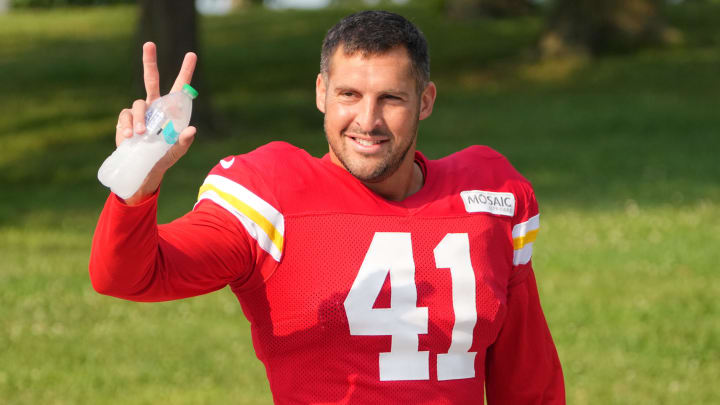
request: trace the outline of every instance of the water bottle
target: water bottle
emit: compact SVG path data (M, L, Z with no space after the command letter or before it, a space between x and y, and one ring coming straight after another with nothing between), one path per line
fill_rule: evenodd
M100 182L121 198L126 199L135 194L150 171L156 163L178 139L180 133L188 126L192 108L192 101L199 93L189 85L185 84L180 92L172 92L154 101L146 112L145 118L146 132L141 135L134 133L132 137L123 141L117 148L104 162L98 172L98 178Z

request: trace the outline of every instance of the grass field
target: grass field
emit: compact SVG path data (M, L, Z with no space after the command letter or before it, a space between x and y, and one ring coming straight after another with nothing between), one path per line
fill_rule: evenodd
M684 45L602 58L593 62L571 61L539 64L532 61L529 50L542 26L540 19L455 22L422 8L403 9L428 35L439 96L433 116L420 126L420 148L431 157L440 157L471 144L488 144L506 155L535 185L543 214L543 228L535 249L535 266L545 310L564 366L568 400L572 404L720 404L720 281L716 267L720 260L720 149L718 99L720 92L720 4L694 2L669 9L669 20L684 32ZM0 404L132 404L271 403L263 368L253 353L247 323L229 290L178 302L154 304L131 303L95 294L88 281L87 266L92 230L107 193L95 179L97 167L112 150L116 113L141 95L132 93L132 38L136 17L133 7L18 12L0 16L0 304ZM229 136L215 141L199 135L189 154L168 174L160 200L160 219L167 222L190 209L205 173L223 156L246 151L271 140L288 140L320 156L326 150L319 113L314 109L313 88L323 34L346 10L272 12L258 10L202 20L201 64L217 109L233 129Z

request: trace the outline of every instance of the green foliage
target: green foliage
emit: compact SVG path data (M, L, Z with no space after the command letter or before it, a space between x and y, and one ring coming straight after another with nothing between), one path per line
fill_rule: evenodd
M130 4L135 2L135 0L10 0L11 8L46 8L70 6L97 6L119 4Z
M439 97L432 117L421 123L419 148L434 159L472 144L489 144L505 154L535 186L543 214L534 260L544 307L565 371L569 404L720 404L716 382L720 377L720 289L715 268L720 258L720 166L716 162L720 148L717 67L720 63L719 4L689 3L669 9L671 23L686 32L684 46L569 64L534 64L525 57L543 27L540 19L450 21L436 11L419 8L400 9L428 35ZM133 304L94 293L86 269L94 224L107 192L94 178L101 161L113 150L113 134L118 112L136 98L131 85L132 38L136 15L133 7L19 11L0 17L0 75L3 91L0 106L0 327L0 400L4 404L52 403L133 404L271 403L263 368L252 352L248 326L234 297L228 289L203 297L162 304ZM220 159L277 139L290 141L320 156L328 149L322 134L322 116L315 110L313 86L318 69L320 42L326 30L349 10L277 11L254 9L230 16L205 18L201 23L204 48L199 57L218 109L235 131L228 139L204 140L202 127L192 149L168 175L160 197L160 221L167 222L190 209L205 173Z
M548 29L541 43L542 52L548 57L561 57L567 54L580 53L589 53L595 55L629 52L648 47L679 44L682 40L682 34L666 24L663 9L666 1L662 0L554 0L550 8L548 18Z

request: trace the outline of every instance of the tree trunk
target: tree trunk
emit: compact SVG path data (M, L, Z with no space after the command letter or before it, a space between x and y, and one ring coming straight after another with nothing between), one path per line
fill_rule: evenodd
M179 71L185 53L192 51L198 53L198 61L191 84L199 93L199 97L193 101L192 124L198 127L198 133L204 136L218 135L218 129L211 105L211 99L209 90L202 79L202 54L198 48L198 19L195 7L194 0L139 0L139 24L137 33L136 56L135 60L138 61L136 79L139 88L144 89L142 77L141 51L143 42L151 41L155 42L157 46L158 68L160 76L160 90L163 95L169 92Z
M541 50L544 55L552 57L570 53L598 54L629 51L643 46L663 44L680 41L679 32L671 29L666 26L660 12L660 0L555 0L555 4L549 16L547 30L541 42Z

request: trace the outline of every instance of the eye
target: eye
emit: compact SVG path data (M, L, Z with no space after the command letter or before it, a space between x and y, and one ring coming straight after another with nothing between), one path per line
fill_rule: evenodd
M352 98L357 97L357 92L352 89L337 89L336 91L337 97L344 98Z

